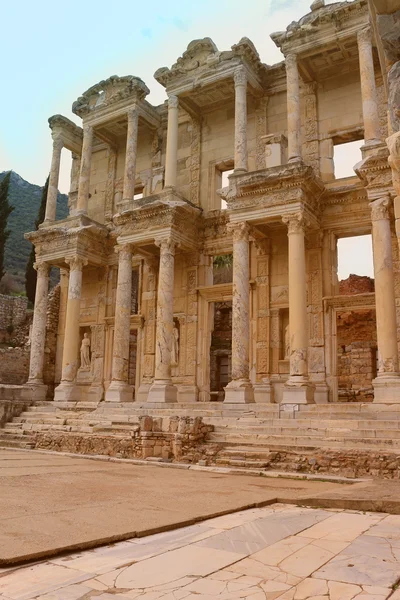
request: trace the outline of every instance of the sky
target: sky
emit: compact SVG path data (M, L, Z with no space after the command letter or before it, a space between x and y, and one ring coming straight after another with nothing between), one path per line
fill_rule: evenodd
M0 98L0 171L11 169L32 183L43 185L50 167L52 143L47 121L49 116L60 113L79 124L81 120L70 111L73 101L92 85L112 75L135 75L143 79L150 90L149 101L154 104L162 103L166 97L163 87L154 80L153 74L159 67L172 65L193 39L211 37L220 50L226 50L245 36L253 41L263 62L272 64L284 59L270 38L270 32L285 30L287 25L307 13L312 0L203 0L154 0L150 3L134 0L25 0L15 0L2 5L2 32L0 38L0 51L3 89ZM59 190L69 192L70 153L63 150Z

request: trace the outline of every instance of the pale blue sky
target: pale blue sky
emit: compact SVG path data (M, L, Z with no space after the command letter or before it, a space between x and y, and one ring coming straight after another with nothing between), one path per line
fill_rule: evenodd
M153 0L149 3L135 0L35 0L15 0L2 5L2 30L0 38L0 55L2 59L2 93L0 97L0 170L12 169L30 182L43 185L49 170L51 157L51 137L47 122L49 116L60 113L79 123L79 119L71 111L72 102L84 91L95 83L112 75L137 75L145 81L151 92L148 100L156 105L164 101L165 94L163 89L152 76L158 67L172 65L193 39L210 36L221 50L228 49L242 37L247 36L254 42L264 63L273 64L283 58L268 35L274 31L284 30L288 24L307 13L312 0L202 0L198 2L179 0ZM67 193L70 166L69 153L63 151L60 190Z

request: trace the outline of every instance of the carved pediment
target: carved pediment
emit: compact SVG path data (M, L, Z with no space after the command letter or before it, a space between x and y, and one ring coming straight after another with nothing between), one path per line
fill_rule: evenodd
M139 78L131 75L120 77L115 75L108 78L91 87L73 103L72 111L81 117L90 113L98 108L107 106L130 97L135 101L139 101L144 99L149 94L149 90L143 81Z

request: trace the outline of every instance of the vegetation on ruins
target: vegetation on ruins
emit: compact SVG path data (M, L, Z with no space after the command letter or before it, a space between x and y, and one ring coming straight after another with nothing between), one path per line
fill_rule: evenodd
M9 191L11 175L11 171L9 171L2 180L0 184L0 281L5 274L4 262L6 242L10 235L10 230L7 228L8 224L8 218L14 208L9 201Z
M37 279L37 273L34 268L35 258L35 250L33 245L27 262L25 274L25 284L26 294L30 302L34 303ZM39 208L38 215L35 221L35 229L37 230L45 218L46 204L49 181L49 175L42 190L41 201Z

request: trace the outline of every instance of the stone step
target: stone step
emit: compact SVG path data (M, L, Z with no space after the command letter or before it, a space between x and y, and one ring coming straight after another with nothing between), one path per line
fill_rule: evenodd
M362 438L346 437L338 435L328 437L303 435L294 436L282 435L270 435L248 436L222 435L214 432L209 434L208 443L230 444L247 444L251 447L257 447L258 445L276 447L283 446L292 450L298 447L304 448L309 447L315 448L319 447L350 448L359 448L400 449L400 439L376 438Z
M377 428L361 429L356 429L344 427L318 426L320 427L298 426L277 426L273 427L268 425L243 428L238 427L234 428L227 428L214 425L214 433L224 435L246 435L257 438L260 435L305 435L327 437L338 435L342 435L346 437L367 438L383 438L400 439L400 429L381 429Z
M7 440L9 439L4 440L0 438L0 448L18 448L29 449L33 448L35 444L34 441L30 442L29 441L25 442L13 440Z

